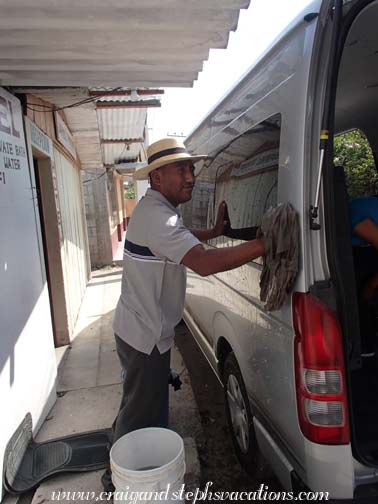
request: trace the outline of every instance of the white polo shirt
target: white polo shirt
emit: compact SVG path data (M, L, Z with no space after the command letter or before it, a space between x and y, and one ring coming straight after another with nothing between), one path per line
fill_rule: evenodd
M186 284L186 268L180 264L186 253L201 242L184 226L179 211L158 191L150 189L134 209L126 234L123 264L123 271L121 295L116 308L113 328L115 333L132 347L143 353L150 354L156 344L160 353L166 352L173 345L174 329L181 319L183 314Z

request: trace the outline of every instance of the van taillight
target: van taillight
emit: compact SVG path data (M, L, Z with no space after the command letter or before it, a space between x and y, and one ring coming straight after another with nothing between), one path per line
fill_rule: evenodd
M345 444L349 442L349 427L345 380L345 369L341 330L337 319L332 311L322 302L309 294L295 293L293 297L293 321L295 333L295 363L297 402L300 427L304 435L313 442L324 444Z

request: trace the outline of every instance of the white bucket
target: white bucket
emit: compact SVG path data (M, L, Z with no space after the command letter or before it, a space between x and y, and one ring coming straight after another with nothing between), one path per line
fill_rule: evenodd
M119 438L112 447L110 453L110 462L112 474L112 480L115 487L114 502L146 504L152 502L165 503L184 502L184 483L185 465L184 444L182 438L172 430L152 427L133 431Z

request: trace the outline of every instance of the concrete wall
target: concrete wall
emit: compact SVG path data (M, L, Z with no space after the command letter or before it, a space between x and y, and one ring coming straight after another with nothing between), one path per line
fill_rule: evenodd
M107 194L107 201L109 212L109 223L113 257L116 256L119 244L119 241L117 225L118 220L117 215L116 197L115 193L114 180L113 173L109 170L106 176Z
M107 196L106 169L89 170L81 172L85 206L91 265L92 269L112 264L112 247L110 233L110 229L109 210Z
M110 171L106 174L107 197L109 212L109 223L111 231L111 235L117 227L117 215L116 198L115 193L113 173Z

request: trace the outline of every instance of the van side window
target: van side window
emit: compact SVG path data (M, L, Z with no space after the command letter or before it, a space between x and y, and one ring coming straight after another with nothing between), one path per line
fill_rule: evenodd
M227 206L230 225L224 236L209 240L208 244L217 247L236 245L241 241L254 240L263 215L269 208L277 205L277 195L280 133L281 129L281 114L276 114L260 123L236 138L225 147L214 155L200 166L200 172L197 177L191 200L180 208L186 227L204 229L213 227L215 222L217 210L220 202L224 200Z
M209 206L213 200L213 196L215 184L214 176L215 172L208 167L209 161L201 161L195 164L195 171L196 181L192 193L192 197L190 201L180 206L180 209L185 226L194 229L207 229L207 219Z

